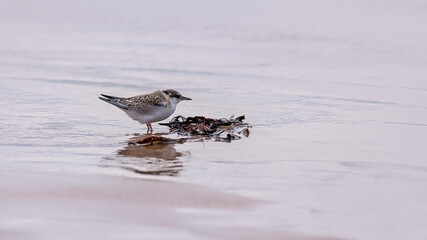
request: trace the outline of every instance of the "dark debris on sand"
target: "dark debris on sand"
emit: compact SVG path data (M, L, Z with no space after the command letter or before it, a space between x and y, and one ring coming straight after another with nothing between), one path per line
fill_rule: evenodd
M245 115L234 118L235 117L217 119L209 118L202 116L187 117L177 116L167 123L158 123L161 125L168 126L171 133L176 133L180 136L185 138L173 139L160 136L147 136L142 139L140 138L136 141L129 142L130 145L141 144L148 145L152 144L177 143L182 143L188 140L211 140L223 142L229 142L240 139L243 137L249 137L249 128L252 128L249 124L244 122Z
M227 119L225 118L218 119L208 118L201 116L190 117L186 118L182 116L177 116L172 119L169 123L159 123L160 125L164 125L169 127L171 133L176 133L180 135L189 136L204 136L209 138L213 138L219 141L225 141L238 140L243 136L248 137L250 125L243 122L245 115L234 118L233 116Z

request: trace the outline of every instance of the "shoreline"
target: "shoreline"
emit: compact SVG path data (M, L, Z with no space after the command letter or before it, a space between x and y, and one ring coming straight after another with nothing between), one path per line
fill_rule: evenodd
M0 230L0 236L10 239L51 239L62 235L63 239L82 238L94 239L111 236L115 238L131 239L140 234L149 234L152 238L161 237L172 236L185 239L242 239L258 239L263 236L272 239L289 239L293 240L312 239L328 239L326 238L312 238L289 234L283 231L249 227L231 226L223 226L223 221L229 222L229 218L262 204L262 201L219 191L202 186L174 181L138 179L117 176L51 173L33 172L29 174L8 172L0 176L0 201L2 212Z

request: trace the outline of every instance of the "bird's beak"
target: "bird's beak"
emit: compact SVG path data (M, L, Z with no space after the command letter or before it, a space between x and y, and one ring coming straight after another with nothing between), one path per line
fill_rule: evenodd
M185 97L184 96L180 99L185 100L193 100L191 98Z

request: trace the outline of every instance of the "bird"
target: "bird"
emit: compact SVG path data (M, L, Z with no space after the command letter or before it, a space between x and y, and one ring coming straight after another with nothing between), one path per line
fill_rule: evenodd
M167 89L165 90L160 90L149 93L126 98L124 97L119 97L102 94L99 99L115 106L124 111L129 117L138 122L147 126L147 134L152 133L153 129L151 123L160 121L166 119L174 113L178 103L184 100L192 100L191 98L182 96L178 91L171 89Z

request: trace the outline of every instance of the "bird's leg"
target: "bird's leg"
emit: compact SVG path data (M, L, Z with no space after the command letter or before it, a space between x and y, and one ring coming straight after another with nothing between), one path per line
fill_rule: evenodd
M153 131L153 129L150 123L145 124L147 125L147 134L151 134Z
M147 128L147 134L146 132L147 136L150 132L150 124L146 124Z

